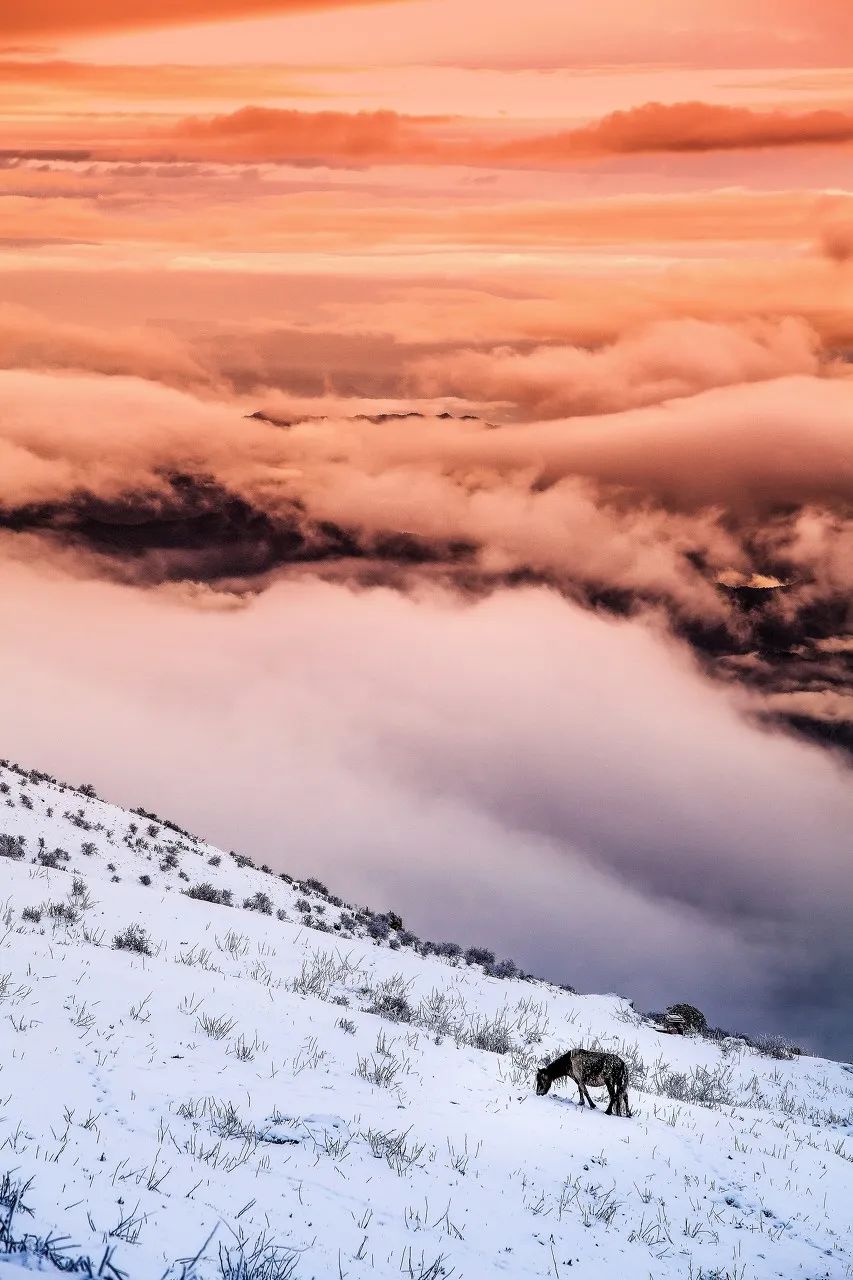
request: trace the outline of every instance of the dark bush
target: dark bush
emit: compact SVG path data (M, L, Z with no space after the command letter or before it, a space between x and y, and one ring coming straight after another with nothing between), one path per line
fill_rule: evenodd
M481 947L469 947L464 954L464 959L468 965L479 964L484 965L493 964L495 960L494 954L491 950Z
M12 836L6 833L0 833L0 856L16 860L24 858L24 838L19 836Z
M29 906L22 910L22 919L37 924L41 921L41 912L37 907Z
M232 906L232 891L228 889L218 889L207 882L203 882L183 891L185 895L191 898L220 905Z
M244 899L243 906L246 909L255 911L267 915L273 914L273 905L271 900L265 893L258 891L253 895Z
M69 926L77 923L79 916L77 909L69 903L61 902L52 902L47 904L47 915L54 921L60 922Z
M152 956L151 942L145 930L139 924L131 924L121 933L114 936L113 943L113 949L128 951L148 956Z
M437 955L450 958L456 958L462 955L462 948L458 943L452 942L425 943L424 948L429 947L430 951Z
M311 877L301 882L301 886L304 892L317 894L324 897L328 897L328 889L322 882L315 878Z
M146 887L151 885L152 881L150 875L146 874L139 875L139 882Z
M66 862L70 860L68 853L59 848L49 851L43 851L38 854L38 862L43 866L52 869L58 868L62 862Z

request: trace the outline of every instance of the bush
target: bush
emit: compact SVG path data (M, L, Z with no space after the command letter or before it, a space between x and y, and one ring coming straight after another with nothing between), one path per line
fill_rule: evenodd
M246 909L256 911L266 915L272 915L273 911L273 905L269 896L259 890L253 896L245 898L242 906Z
M191 898L216 904L230 906L232 905L232 891L228 889L218 889L207 882L203 882L183 891L184 895Z
M370 993L370 1002L362 1010L396 1022L411 1022L414 1016L414 1012L408 1000L409 985L398 973L378 984Z
M309 893L313 893L324 897L328 897L328 889L322 882L315 878L311 877L303 881L301 885L304 892Z
M0 857L5 857L11 859L18 860L24 858L24 838L20 836L12 836L6 833L0 833Z
M255 868L255 865L252 859L248 856L231 851L230 855L238 868Z
M304 898L301 898L296 901L295 905L297 910L303 913L309 913L311 909L310 903Z
M165 854L159 868L163 871L171 870L177 868L179 861L177 853L173 850L172 850Z
M41 920L41 912L37 907L29 906L22 910L22 918L23 920L38 924Z
M63 902L49 902L46 907L47 915L55 922L59 922L69 926L77 923L79 916L77 909L71 904Z
M367 925L368 934L375 939L379 940L383 940L387 938L391 931L391 927L385 916L374 916L369 921Z
M139 875L139 882L146 887L151 885L152 881L150 875L146 874Z
M122 933L115 935L112 944L114 949L132 952L148 956L152 955L151 941L144 929L139 924L130 924Z
M208 860L208 864L214 867L218 867L221 862L221 855L212 855Z
M687 1003L680 1003L669 1006L665 1014L680 1016L683 1020L686 1031L702 1034L707 1030L707 1020L704 1014L696 1007Z
M513 960L506 959L494 964L488 965L484 965L484 971L490 976L500 979L508 980L519 976L519 971L517 966Z
M801 1054L801 1049L787 1040L784 1036L776 1034L756 1036L752 1041L754 1048L761 1054L777 1060L790 1060Z
M464 956L465 962L469 965L477 964L486 965L494 964L495 956L491 950L481 947L470 947L465 951Z
M37 855L38 861L42 866L51 869L55 869L59 867L62 862L66 862L70 860L68 853L59 848L49 851L42 851Z

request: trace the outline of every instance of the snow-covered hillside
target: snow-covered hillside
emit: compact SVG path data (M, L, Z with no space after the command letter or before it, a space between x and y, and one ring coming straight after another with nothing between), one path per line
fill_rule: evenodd
M315 883L299 885L219 851L150 815L131 814L43 777L3 766L0 770L0 1046L0 1221L4 1221L0 1271L23 1262L51 1270L55 1262L148 1280L192 1274L238 1280L533 1277L815 1279L853 1276L853 1070L808 1056L777 1061L741 1043L664 1036L614 996L584 996L515 976L512 968L419 946L396 919L346 907ZM538 1098L530 1087L536 1065L575 1044L611 1047L629 1062L632 1120L579 1109L573 1085Z

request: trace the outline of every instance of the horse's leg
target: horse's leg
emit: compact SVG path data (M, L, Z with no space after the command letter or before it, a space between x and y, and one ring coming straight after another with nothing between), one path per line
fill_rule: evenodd
M590 1095L586 1084L583 1085L583 1090L590 1107L593 1109L597 1109L595 1104Z
M584 1106L584 1092L583 1087L581 1083L578 1079L573 1077L579 1092L579 1104L582 1109Z
M606 1085L609 1097L609 1104L606 1110L605 1114L609 1115L613 1114L614 1103L616 1103L618 1116L619 1098L618 1090L617 1092L610 1081L606 1081Z

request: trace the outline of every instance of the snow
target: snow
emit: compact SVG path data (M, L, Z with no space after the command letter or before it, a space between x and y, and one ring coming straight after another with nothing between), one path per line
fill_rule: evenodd
M26 1185L10 1234L60 1237L67 1262L81 1255L135 1277L239 1275L239 1280L522 1277L816 1279L853 1276L853 1072L848 1065L807 1057L775 1061L744 1046L661 1034L617 996L577 995L538 981L489 977L479 964L433 955L375 940L323 891L290 884L149 817L129 813L52 780L0 766L0 833L24 837L23 858L0 857L3 917L0 926L0 1175ZM534 1068L574 1044L600 1044L627 1057L632 1119L579 1108L574 1085L537 1098L531 1085ZM132 924L150 936L151 956L113 948L112 940ZM0 1257L0 1280L25 1266L55 1269L31 1250ZM233 907L193 899L180 891L203 882L232 892ZM39 865L40 839L70 856L53 869ZM258 892L270 897L273 915L241 907ZM496 1034L512 1041L507 1053L475 1047ZM49 914L48 903L74 905L75 920ZM376 1005L414 1018L403 1022L367 1010ZM684 1100L692 1084L704 1091L706 1105Z

